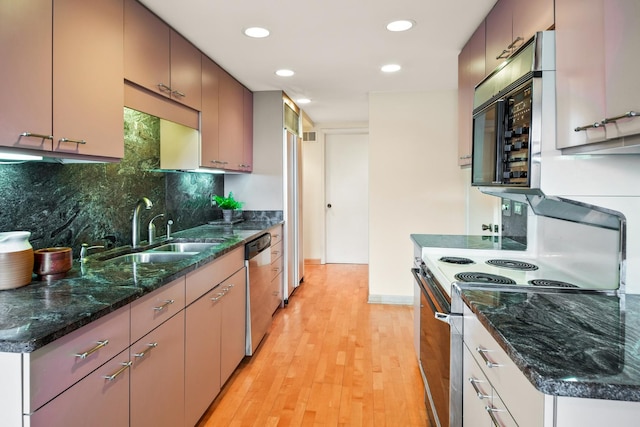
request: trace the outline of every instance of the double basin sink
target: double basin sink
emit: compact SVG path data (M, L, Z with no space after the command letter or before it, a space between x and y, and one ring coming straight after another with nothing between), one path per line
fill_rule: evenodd
M164 244L160 246L148 249L141 252L128 253L121 255L105 259L105 261L116 263L161 263L176 262L186 258L192 257L204 251L221 245L221 242L212 243L210 242L175 242Z

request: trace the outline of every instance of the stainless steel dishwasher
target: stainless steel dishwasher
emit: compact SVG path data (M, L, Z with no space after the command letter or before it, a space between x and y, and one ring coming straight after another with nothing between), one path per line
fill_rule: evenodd
M271 323L273 311L270 307L269 299L271 276L271 252L269 249L271 245L271 236L268 232L245 244L245 262L247 278L247 308L246 355L251 356L254 352L265 335Z

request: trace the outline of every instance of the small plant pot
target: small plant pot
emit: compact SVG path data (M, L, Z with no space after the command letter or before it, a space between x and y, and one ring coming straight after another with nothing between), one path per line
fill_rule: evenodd
M224 222L231 222L233 217L233 210L228 210L226 209L222 211L223 213L223 218Z

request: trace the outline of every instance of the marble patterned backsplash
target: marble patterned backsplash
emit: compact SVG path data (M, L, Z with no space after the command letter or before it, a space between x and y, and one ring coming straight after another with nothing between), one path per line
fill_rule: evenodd
M35 249L58 246L71 246L77 259L81 243L105 245L109 247L131 244L131 220L136 201L143 196L149 198L155 206L149 211L142 211L141 239L146 240L146 225L153 216L164 212L165 217L155 221L158 235L164 234L166 219L174 220L173 230L178 231L202 224L219 217L220 211L211 207L211 195L224 193L223 176L203 173L160 172L159 118L124 108L125 157L120 163L96 164L26 163L0 166L0 232L23 230L32 232L30 242Z

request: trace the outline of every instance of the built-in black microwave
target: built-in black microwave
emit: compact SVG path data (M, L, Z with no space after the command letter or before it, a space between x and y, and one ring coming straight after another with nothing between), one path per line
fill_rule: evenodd
M519 49L506 63L501 65L476 86L474 95L472 157L471 167L472 185L480 187L499 187L540 188L540 155L543 135L555 147L555 61L553 32L539 32Z

